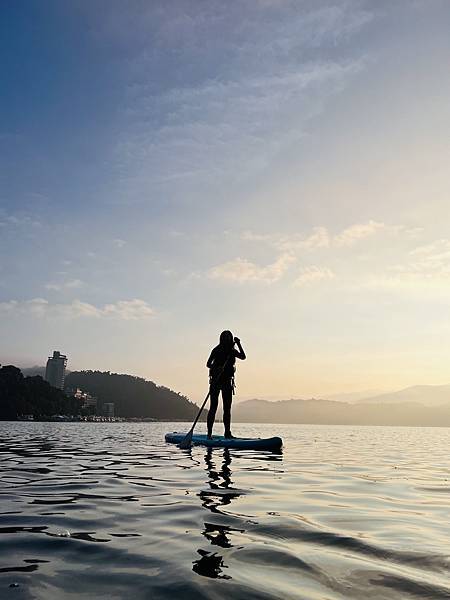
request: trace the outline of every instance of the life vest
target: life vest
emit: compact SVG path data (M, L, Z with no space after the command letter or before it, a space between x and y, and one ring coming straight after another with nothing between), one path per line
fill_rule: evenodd
M215 384L220 386L226 383L231 382L234 394L235 383L234 379L235 375L235 366L236 358L234 349L223 348L220 344L214 348L212 354L212 364L209 371L210 384Z

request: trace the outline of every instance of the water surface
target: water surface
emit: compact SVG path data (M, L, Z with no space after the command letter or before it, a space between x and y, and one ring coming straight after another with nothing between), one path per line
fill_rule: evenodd
M418 428L260 425L235 425L235 435L280 435L285 443L281 454L195 447L189 452L164 443L164 431L183 430L183 425L162 423L0 423L0 428L0 598L60 599L69 598L140 598L227 599L363 599L450 598L450 459L450 428Z

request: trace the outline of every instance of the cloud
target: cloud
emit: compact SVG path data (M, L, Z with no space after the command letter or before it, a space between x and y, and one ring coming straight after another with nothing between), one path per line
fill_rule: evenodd
M3 230L15 228L14 229L22 228L20 229L36 229L42 226L42 223L37 219L28 215L12 215L0 214L0 226Z
M241 257L214 267L208 271L208 276L212 279L221 280L230 282L239 283L256 282L270 284L279 280L285 273L289 267L296 260L291 254L283 254L274 262L266 266L261 266Z
M3 210L0 214L0 227L4 228L9 227L15 227L28 228L26 227L36 228L41 227L42 223L34 217L27 214L6 214Z
M410 260L402 264L391 266L389 270L394 277L401 280L446 280L450 278L450 240L445 238L433 241L429 244L420 246L409 252Z
M113 240L114 245L118 248L123 248L126 244L127 243L125 240L117 238Z
M287 251L292 251L305 250L307 251L316 249L329 247L330 243L330 237L328 231L325 227L314 227L311 234L307 235L306 237L302 236L294 236L282 237L273 244L278 248Z
M135 54L126 62L127 95L118 119L120 127L114 150L116 165L122 176L110 201L114 203L146 202L152 196L150 192L170 189L182 200L194 190L197 201L203 197L196 192L206 184L222 190L224 184L237 183L264 169L274 156L300 139L309 120L322 112L329 97L337 93L366 66L367 59L359 53L353 60L346 51L338 52L337 46L372 20L374 15L351 0L340 6L311 8L293 3L280 3L277 8L263 9L255 3L180 3L165 3L164 10L153 10L150 3L144 3L136 10L118 11L98 24L104 35L125 36ZM178 60L171 60L161 86L155 84L167 59L167 51Z
M23 301L12 300L0 303L0 314L9 315L16 314L25 315L29 315L37 317L55 317L73 319L88 317L95 318L108 318L124 320L137 320L146 319L154 316L155 312L145 301L140 299L124 300L98 307L92 304L78 300L75 300L70 303L51 303L47 300L42 298L34 298L34 299Z
M423 245L414 249L409 253L413 256L426 257L426 259L435 259L448 258L450 249L450 240L445 238L436 240L428 244Z
M250 230L246 230L241 233L241 239L245 241L258 242L268 242L273 243L273 236L269 234L259 234L254 232Z
M134 320L148 318L154 316L154 311L145 301L138 299L126 301L119 301L114 304L106 304L102 310L102 315L107 316L115 317L126 320Z
M330 244L330 237L326 227L314 227L309 235L303 235L299 234L295 235L259 234L249 230L243 231L240 236L243 241L256 242L264 242L281 251L290 253L300 250L312 250L318 248L328 247Z
M259 234L252 231L246 230L241 234L242 241L259 242L263 242L281 251L286 252L312 251L318 249L333 247L338 247L351 246L359 241L374 235L379 231L390 230L393 232L404 232L411 236L415 235L420 231L419 228L411 229L407 229L400 226L395 226L389 227L382 223L371 220L365 223L359 223L351 225L333 237L325 226L314 226L309 234L293 234L289 235L271 234Z
M362 239L372 236L377 232L384 229L386 225L382 223L371 220L366 223L355 224L345 229L339 234L334 237L334 243L338 246L350 246Z
M171 186L178 189L184 185L218 185L232 172L234 181L238 181L262 170L280 150L301 136L305 124L322 110L323 100L342 86L343 82L361 69L360 63L341 64L321 63L292 67L292 70L226 81L210 80L200 86L175 88L156 99L153 91L140 90L134 101L139 106L132 111L133 118L116 145L117 166L124 175L121 188L127 202L148 198L148 189ZM153 114L159 106L170 114L167 120L155 128ZM184 188L185 194L192 188Z
M328 268L315 266L310 266L302 268L299 275L296 279L293 284L295 287L299 287L325 280L329 280L334 278L335 274Z
M412 227L404 225L389 225L391 226L386 226L387 230L394 234L402 235L407 238L413 240L419 238L425 231L424 227L417 227L419 226Z
M438 290L448 293L450 278L450 239L442 238L420 246L410 250L403 262L387 266L383 272L376 276L370 277L365 285L369 288L377 289L382 288L394 290L403 290L421 289L434 293Z
M84 282L78 279L74 279L61 283L48 283L44 286L47 290L56 291L60 291L81 288L84 284Z
M12 300L0 303L0 314L27 313L36 316L44 316L49 307L49 302L42 298L35 298L28 301L20 302L16 300Z

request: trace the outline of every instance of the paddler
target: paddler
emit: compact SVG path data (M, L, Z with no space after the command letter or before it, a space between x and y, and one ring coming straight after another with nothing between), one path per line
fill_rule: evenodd
M208 439L212 439L212 433L218 404L219 395L222 391L224 434L225 438L229 439L233 437L231 431L231 412L232 398L235 388L234 376L236 359L245 360L246 356L239 338L233 336L231 332L227 330L221 333L219 344L212 350L206 365L209 369L210 385L210 406L207 418Z

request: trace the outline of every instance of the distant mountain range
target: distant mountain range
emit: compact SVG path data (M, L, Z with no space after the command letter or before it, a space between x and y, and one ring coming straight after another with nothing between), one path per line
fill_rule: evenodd
M395 404L407 402L412 402L422 404L426 406L438 406L444 404L450 404L450 385L418 385L410 387L395 392L380 394L367 397L358 401L360 403Z
M340 401L352 403L355 403L361 400L364 400L368 398L383 394L388 392L386 390L374 389L369 390L365 390L356 392L348 392L329 394L324 395L319 397L325 400Z
M426 406L422 404L411 402L402 402L382 403L378 401L374 402L362 402L354 404L336 401L310 399L312 400L290 400L274 402L270 402L263 400L251 400L236 404L233 410L233 421L238 422L248 422L312 424L383 425L432 426L450 426L450 402L437 406Z
M20 367L20 369L24 377L31 377L39 375L40 376L44 378L45 374L46 368L45 366L41 366L35 365L35 366L23 368L24 367Z

